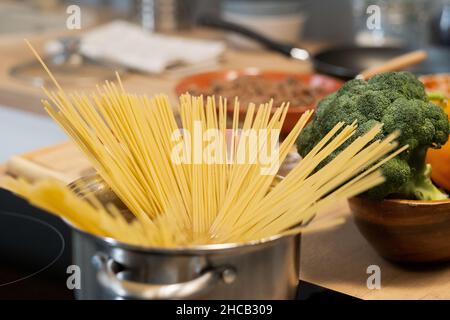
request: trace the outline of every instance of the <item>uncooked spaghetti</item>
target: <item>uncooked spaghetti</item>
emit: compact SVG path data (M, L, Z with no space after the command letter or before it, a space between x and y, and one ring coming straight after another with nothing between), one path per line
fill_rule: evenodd
M278 146L270 134L280 131L288 109L287 103L272 112L272 104L250 105L244 119L239 119L239 102L235 100L231 128L227 122L227 100L186 95L179 97L180 126L167 96L159 95L152 97L127 93L119 79L117 84L107 82L90 95L75 92L68 94L60 87L36 52L32 49L56 85L57 91L44 90L48 98L43 103L48 113L65 131L80 148L100 175L135 217L131 222L125 220L113 205L100 203L93 196L82 200L69 188L54 180L41 181L33 185L21 180L7 179L7 187L40 207L67 219L77 227L97 235L111 237L124 242L148 246L170 247L212 243L243 242L291 232L298 232L301 225L313 218L317 210L337 200L354 196L384 182L379 166L404 150L407 145L395 151L397 132L382 140L374 140L383 124L376 125L341 151L338 156L318 171L317 166L354 134L358 124L338 123L308 155L281 181L274 186L277 169L284 159L313 112L304 113L286 139ZM218 142L212 156L216 161L208 161L196 149L208 150L211 140L198 142L192 133L200 129L204 132L214 132ZM252 132L264 133L262 141L250 152L248 141ZM258 158L268 150L277 150L275 162L264 163ZM263 174L263 169L271 170Z

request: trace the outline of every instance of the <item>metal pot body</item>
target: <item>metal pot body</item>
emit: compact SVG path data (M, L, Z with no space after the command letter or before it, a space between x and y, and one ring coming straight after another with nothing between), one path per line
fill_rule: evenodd
M81 288L77 293L77 299L291 299L295 298L299 276L300 254L300 235L291 235L245 244L212 245L181 249L143 248L126 245L112 240L98 237L74 229L73 234L74 263L81 268Z

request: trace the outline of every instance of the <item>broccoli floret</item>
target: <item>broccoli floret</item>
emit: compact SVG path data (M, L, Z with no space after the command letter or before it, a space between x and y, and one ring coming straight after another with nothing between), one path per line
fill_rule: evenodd
M392 101L400 97L404 97L408 99L418 99L423 101L427 101L427 95L425 89L423 85L417 78L414 74L407 72L389 72L387 73L383 73L375 76L368 81L368 85L374 90L379 91L386 91L387 94L391 93Z
M388 72L376 76L368 81L356 80L349 81L339 90L320 101L314 119L301 134L297 142L299 152L303 157L340 121L351 123L357 119L358 125L357 133L320 165L322 166L332 160L338 153L355 139L372 128L375 123L384 123L382 131L376 139L381 139L396 130L400 130L401 134L398 140L400 145L410 145L407 150L382 166L382 170L386 179L385 183L366 192L362 195L376 200L392 196L412 199L431 200L439 200L448 197L435 186L430 179L431 167L425 163L427 148L439 148L446 143L450 133L450 127L448 117L442 109L429 101L423 85L413 74L406 72Z

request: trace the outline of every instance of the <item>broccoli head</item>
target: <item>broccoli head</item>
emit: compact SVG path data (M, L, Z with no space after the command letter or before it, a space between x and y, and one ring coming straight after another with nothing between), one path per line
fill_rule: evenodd
M423 85L413 74L406 72L389 72L375 76L368 81L356 80L349 81L338 91L326 97L319 102L314 119L301 134L297 142L299 152L303 157L340 121L351 123L357 119L358 128L354 136L325 160L321 166L333 159L338 153L355 139L372 128L375 123L384 123L383 129L378 138L382 138L396 130L400 130L401 134L398 140L400 145L409 145L408 149L382 166L383 173L386 179L385 183L366 192L364 196L374 199L380 199L392 196L404 198L430 200L447 199L447 195L440 191L430 180L431 167L425 163L427 148L439 148L446 143L450 133L449 121L445 112L439 107L429 102Z

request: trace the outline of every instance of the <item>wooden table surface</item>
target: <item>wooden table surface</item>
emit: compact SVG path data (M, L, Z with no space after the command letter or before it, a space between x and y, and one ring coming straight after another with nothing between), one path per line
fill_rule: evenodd
M1 60L0 67L0 104L16 107L28 111L39 113L44 113L40 101L44 96L41 89L30 84L17 79L10 75L11 68L19 64L36 60L22 38L0 38L0 56ZM308 72L312 70L310 64L287 58L280 55L263 50L249 52L228 48L222 58L220 63L213 69L238 69L254 67L266 70L274 69L295 72ZM173 101L177 100L173 89L178 80L185 75L174 74L152 75L139 73L127 73L122 78L124 85L130 92L151 94L160 93L166 93ZM49 33L28 39L42 56L46 55L43 49L46 41L69 35L66 33ZM222 37L222 34L201 29L185 34L190 37L194 36L205 39L216 39ZM68 91L75 90L91 90L95 89L93 85L76 85L63 87ZM314 51L323 46L319 44L311 44L307 46Z
M450 265L442 265L431 268L405 268L390 263L378 256L357 230L346 203L341 202L319 215L317 219L330 219L334 217L345 217L345 223L332 229L316 232L306 232L302 238L301 256L301 272L300 276L302 280L363 299L450 299ZM6 171L13 174L19 174L34 179L50 176L69 182L79 176L90 172L89 164L75 147L70 143L50 147L14 157L6 164ZM33 59L31 54L21 39L0 40L0 56L2 60L0 67L0 104L5 104L40 113L42 109L39 102L42 95L40 90L11 78L8 74L9 68L18 63ZM278 69L296 72L304 72L311 69L310 65L287 59L275 54L264 52L244 52L228 49L219 68L234 68L257 67L264 69ZM152 76L137 74L131 74L124 78L124 84L129 91L141 93L168 93L174 99L173 89L178 77ZM381 289L368 290L366 283L368 276L367 267L371 265L378 265L381 270ZM29 40L40 50L44 41L56 35L46 35ZM79 89L71 87L67 90Z

